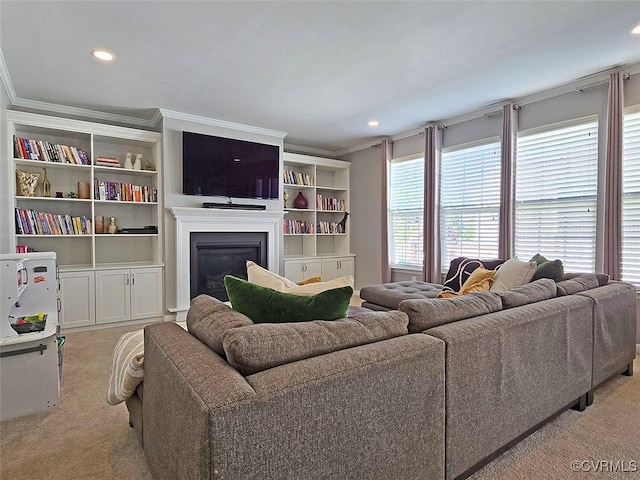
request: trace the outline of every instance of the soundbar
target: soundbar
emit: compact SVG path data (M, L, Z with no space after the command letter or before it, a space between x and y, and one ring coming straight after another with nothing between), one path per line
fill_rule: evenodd
M266 205L248 204L243 204L221 203L217 203L203 202L203 208L231 209L246 210L266 210Z

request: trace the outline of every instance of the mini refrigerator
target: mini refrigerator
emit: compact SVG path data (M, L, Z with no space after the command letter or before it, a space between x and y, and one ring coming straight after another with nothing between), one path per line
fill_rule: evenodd
M57 405L59 401L62 363L62 352L58 342L59 284L55 252L37 252L39 253L0 254L0 421L28 414L45 411Z

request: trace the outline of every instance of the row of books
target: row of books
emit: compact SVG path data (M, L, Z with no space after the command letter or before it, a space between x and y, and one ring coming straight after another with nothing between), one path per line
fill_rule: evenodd
M285 220L283 223L283 234L312 234L316 233L321 234L340 234L345 233L343 225L336 222L319 221L315 226L313 223L302 220Z
M331 198L325 197L320 194L316 194L316 209L319 210L342 211L346 211L346 204L345 200L340 199L336 198Z
M90 165L90 161L89 157L85 151L76 147L58 144L54 144L47 141L39 140L34 140L18 137L14 135L14 158L51 162L84 165Z
M23 235L86 235L92 233L91 220L84 216L76 217L69 215L54 214L47 212L41 212L30 209L21 209L15 208L16 222L16 230L18 234Z
M311 234L315 233L315 227L314 223L301 220L283 220L283 234Z
M317 233L324 234L340 234L345 233L343 226L339 223L333 222L319 221L317 225Z
M297 185L314 186L314 178L310 175L285 169L283 172L283 179L285 184Z
M147 203L150 202L157 202L157 189L144 185L135 185L128 183L105 181L101 181L96 178L94 181L94 199L99 200L126 201Z

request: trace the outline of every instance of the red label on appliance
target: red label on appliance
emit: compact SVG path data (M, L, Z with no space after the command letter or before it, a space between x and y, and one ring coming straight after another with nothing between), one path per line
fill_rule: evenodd
M41 276L35 276L33 281L35 282L33 283L40 283L44 281L45 281L45 277L40 275Z

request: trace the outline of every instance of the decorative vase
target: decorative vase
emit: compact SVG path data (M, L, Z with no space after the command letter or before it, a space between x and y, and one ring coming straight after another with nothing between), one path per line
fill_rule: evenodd
M108 226L107 230L109 234L115 234L117 231L116 218L114 217L110 217L110 223Z
M123 168L128 169L133 169L132 158L132 154L128 152L126 154L125 161L123 167Z
M87 182L78 182L78 198L83 199L89 199L90 197L90 184Z
M104 233L104 227L105 229L104 221L104 217L100 215L96 215L95 218L95 224L94 229L95 227L95 233L100 234Z
M43 196L46 197L50 197L51 195L51 185L48 179L47 174L47 170L48 169L44 168L43 185Z
M298 209L306 209L308 206L308 202L307 200L302 193L300 191L294 200L294 207Z

